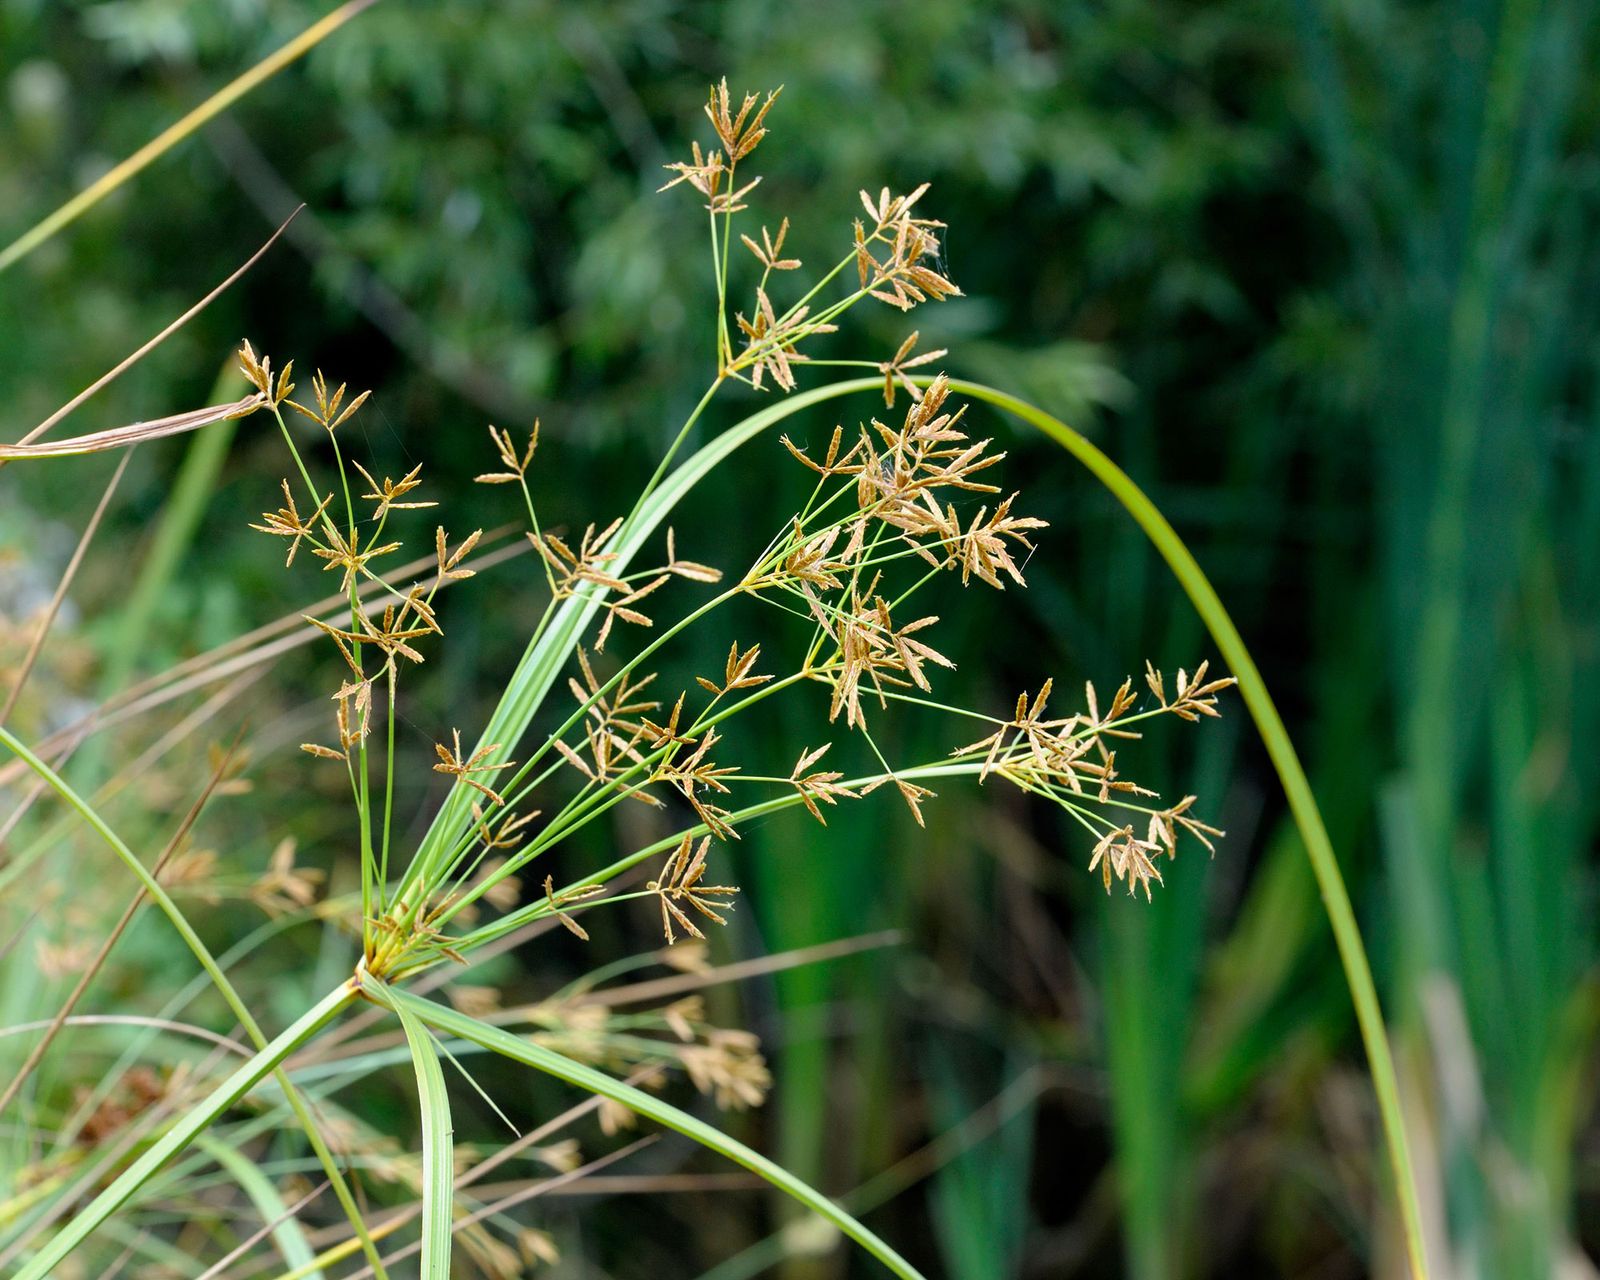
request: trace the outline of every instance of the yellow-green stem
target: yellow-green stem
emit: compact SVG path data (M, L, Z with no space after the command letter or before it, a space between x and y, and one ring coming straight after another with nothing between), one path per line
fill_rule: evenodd
M0 251L0 273L38 247L242 97L306 53L377 0L349 0L224 87Z
M1426 1280L1428 1273L1418 1194L1401 1108L1399 1088L1372 973L1342 873L1309 782L1272 699L1242 637L1193 555L1147 495L1100 449L1057 418L1020 399L982 384L952 379L951 389L1011 413L1055 440L1087 468L1139 524L1185 590L1229 666L1282 785L1313 870L1342 963L1371 1072L1397 1194L1410 1267L1415 1280Z

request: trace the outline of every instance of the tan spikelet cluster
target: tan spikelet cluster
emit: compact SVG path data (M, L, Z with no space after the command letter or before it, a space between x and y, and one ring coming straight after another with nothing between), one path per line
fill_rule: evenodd
M591 595L606 613L594 645L602 651L616 621L647 628L654 626L653 619L636 607L675 576L702 582L719 581L721 572L700 563L677 559L672 531L668 534L668 563L657 569L642 572L620 579L607 568L619 555L610 545L623 524L619 517L600 530L590 523L575 549L554 533L531 533L527 535L551 572L551 587L556 600L572 596L585 586L601 589Z
M877 367L884 378L884 396L886 407L893 408L897 386L904 389L913 401L921 400L924 391L913 379L910 370L934 363L948 354L948 350L943 348L913 355L920 336L919 332L913 331L902 343L890 360L879 363Z
M304 549L338 577L350 609L306 620L335 645L346 669L333 699L338 738L304 750L345 764L362 818L368 972L397 980L541 919L587 941L579 916L608 902L602 875L568 882L528 865L625 800L689 819L646 893L656 900L669 943L725 920L734 886L705 883L711 849L780 796L823 823L827 810L891 786L916 822L924 823L935 777L998 777L1066 808L1091 836L1090 871L1150 895L1161 851L1172 857L1182 832L1207 843L1219 832L1193 815L1194 796L1165 807L1127 775L1117 751L1153 714L1191 721L1213 716L1224 680L1147 670L1148 709L1125 681L1103 707L1091 683L1082 710L1053 716L1048 679L1004 718L938 701L953 662L939 639L940 610L917 597L934 582L1019 589L1044 523L994 481L1005 454L974 433L945 373L932 374L946 350L919 350L920 333L910 331L887 359L843 362L877 370L888 409L905 393L904 413L833 430L817 450L782 437L787 452L816 479L814 490L735 583L674 618L672 581L717 588L720 570L679 554L676 531L666 529L664 560L639 568L643 512L706 404L726 380L793 391L812 339L835 333L850 308L877 300L903 311L960 294L941 266L942 223L925 212L929 186L861 193L862 210L837 265L780 303L776 284L804 278L787 215L747 231L734 225L760 184L744 167L764 139L777 93L735 96L719 82L705 108L716 142L669 166L669 182L698 190L710 217L717 296L717 375L630 513L571 532L541 524L532 483L541 434L488 427L495 463L475 479L521 490L529 541L548 592L543 628L575 621L568 686L578 706L540 742L462 745L459 729L437 744L434 771L450 779L455 813L471 812L388 897L367 777L388 724L386 796L392 793L396 676L424 660L424 640L441 634L436 592L473 576L480 531L454 544L437 524L428 575L386 569L404 548L403 518L429 506L420 466L394 477L363 461L346 461L333 436L367 400L315 375L311 404L293 401L294 383L246 344L239 361L264 403L320 424L341 483L316 485L298 450L294 462L304 484L282 483L283 503L253 527L285 541L290 566ZM769 777L742 768L729 723L771 695L819 684L826 688L826 717L863 744L855 754L876 763L857 776L823 764L830 742L801 751L787 776ZM643 660L708 612L743 597L809 620L813 632L801 655L774 662L770 643L723 636L727 655L674 698L657 694ZM890 710L986 721L986 732L942 761L892 762L874 735ZM734 260L754 279L743 311L728 302ZM610 639L643 632L638 657L601 657ZM300 902L308 881L272 882L276 901ZM381 855L388 859L390 833L384 816ZM523 902L523 881L543 887Z
M282 482L285 505L276 512L263 513L263 524L251 524L250 528L274 536L288 537L290 541L285 567L290 567L302 540L308 537L315 539L315 531L334 495L330 493L304 518L298 510L287 480Z
M686 908L717 924L726 924L726 917L722 913L731 907L730 897L738 892L737 886L703 884L711 838L707 836L696 845L691 835L685 835L677 848L668 858L661 875L645 887L658 898L664 933L669 944L675 940L674 924L696 939L705 937L688 913Z
M505 470L479 474L475 479L478 484L526 483L527 473L538 447L540 424L537 419L530 433L527 445L519 454L508 432L491 425L488 430Z
M1189 813L1196 796L1162 809L1137 803L1156 794L1120 774L1113 742L1139 739L1143 730L1131 727L1160 714L1190 720L1217 715L1215 695L1236 682L1231 677L1207 681L1207 664L1202 663L1192 677L1180 670L1175 698L1167 699L1163 676L1147 663L1146 679L1158 705L1141 713L1131 679L1117 687L1103 713L1093 683L1085 684L1085 710L1062 717L1046 716L1053 681L1046 680L1035 695L1020 694L1012 718L999 724L992 733L951 753L958 758L981 760L980 780L996 774L1033 793L1053 799L1096 835L1089 870L1099 870L1108 891L1115 878L1150 895L1150 882L1162 880L1151 856L1164 850L1170 858L1177 853L1177 832L1186 830L1213 853L1211 838L1223 833ZM1132 814L1146 832L1137 836Z
M1015 553L1032 552L1031 536L1046 522L1012 513L1014 496L963 519L955 504L969 495L999 492L981 476L1004 457L962 430L963 411L950 404L948 379L940 375L911 404L897 427L874 420L845 448L843 428L836 428L820 460L785 437L781 441L795 459L822 479L818 497L770 545L741 581L742 590L786 608L785 597L794 600L816 623L817 639L804 674L831 686L829 718L866 733L868 704L883 710L897 697L933 693L932 671L955 666L930 640L938 615L907 613L906 602L933 572L954 572L964 585L974 578L997 588L1025 582ZM805 758L791 779L810 813L821 819L819 804L857 794L834 777L809 779ZM860 795L892 782L918 822L930 790L886 767L885 776L859 790ZM903 364L912 349L908 343L895 358Z
M928 299L940 300L961 294L961 290L929 264L938 261L940 246L936 230L946 225L936 220L914 216L912 210L930 188L926 182L907 195L893 197L886 186L875 200L865 190L859 194L870 224L870 233L859 219L855 224L855 260L860 286L870 296L905 311ZM873 250L881 244L887 249L881 260Z
M515 765L514 761L491 761L487 758L501 749L499 743L480 746L468 756L464 754L461 747L459 730L453 730L451 747L436 742L435 750L439 760L433 766L434 771L459 779L496 805L502 805L505 799L481 779Z
M768 382L787 392L796 389L795 366L808 358L798 347L809 338L838 331L834 320L859 299L876 298L905 311L922 302L958 296L961 290L938 269L940 222L913 211L928 189L927 183L900 197L884 188L875 199L864 190L859 195L869 218L855 221L851 249L827 279L855 263L859 287L855 294L841 300L814 302L816 288L788 306L774 302L768 287L773 274L800 270L801 260L783 255L791 221L783 216L775 236L762 225L759 240L742 231L738 239L762 267L748 315L739 309L728 319L728 268L733 242L732 217L744 211L761 178L741 179L737 169L766 135L765 119L779 93L745 95L736 111L725 80L712 88L706 113L721 148L703 151L698 141L691 142L691 159L665 165L672 175L661 191L685 183L703 196L712 219L713 269L718 289L717 379L736 378L759 390ZM907 348L890 366L910 367ZM886 374L886 397L892 406L893 372ZM742 351L734 351L733 333L745 339Z

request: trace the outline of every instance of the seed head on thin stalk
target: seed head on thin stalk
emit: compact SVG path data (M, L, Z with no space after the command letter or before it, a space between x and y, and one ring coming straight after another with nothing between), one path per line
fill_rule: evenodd
M480 775L491 776L497 772L514 766L515 761L494 762L487 758L500 750L500 744L496 743L480 747L468 756L462 752L459 728L452 731L452 745L448 748L441 744L434 744L439 760L433 766L434 771L455 777L497 805L503 805L505 798L480 779Z
M786 216L781 223L775 239L766 227L762 227L760 244L746 234L741 234L741 241L750 251L768 272L797 270L804 264L798 259L781 257L784 242L789 229L789 220Z
M274 917L343 919L362 927L362 960L354 981L402 982L437 966L471 964L475 953L532 925L590 944L589 912L653 902L669 950L651 961L703 972L706 923L726 924L738 887L707 882L718 845L776 809L802 807L822 824L890 786L918 824L950 779L1003 782L1057 806L1085 830L1089 873L1150 897L1181 840L1211 848L1220 831L1196 816L1193 795L1169 804L1128 775L1133 744L1157 715L1194 723L1217 715L1226 679L1145 669L1145 692L1126 679L1104 699L1092 683L1068 710L1048 678L999 714L942 700L956 665L940 632L952 606L926 598L930 584L1015 591L1045 526L999 478L1004 455L975 433L940 366L945 350L920 351L911 331L887 359L830 360L819 339L844 332L853 307L878 302L902 312L960 295L942 260L943 223L930 215L929 186L860 195L864 216L836 231L836 265L811 276L787 247L790 217L734 222L767 193L749 170L778 94L733 96L722 81L706 103L714 143L671 166L668 185L696 189L709 217L717 295L715 376L628 514L570 531L541 525L534 497L539 424L526 436L490 426L492 455L479 481L521 491L545 607L529 647L545 690L565 676L576 707L528 706L500 716L473 746L453 727L431 767L450 781L450 808L411 857L394 847L399 696L445 634L439 592L471 581L482 565L479 530L454 543L440 523L413 529L414 512L434 507L419 465L394 475L373 458L346 456L360 441L343 429L369 400L316 373L298 400L292 371L243 343L237 357L255 392L245 407L274 417L294 466L253 529L282 541L287 570L311 560L339 576L341 605L305 619L338 658L328 689L335 734L303 748L347 776L356 820L361 892L322 897L322 874L298 862L292 839L276 844L264 869L229 886L213 850L178 845L160 881L188 898L246 897ZM650 501L713 395L728 380L780 396L844 363L882 378L883 418L838 425L813 449L799 431L782 442L815 490L797 509L777 513L766 548L725 586L720 568L680 553L674 529L653 568L635 566L660 513ZM562 995L521 1010L487 984L453 984L457 1006L619 1075L676 1069L723 1108L759 1105L771 1082L753 1035L708 1024L698 996L620 1015L586 998L593 974ZM861 741L867 772L848 776L829 742L799 750L787 775L763 776L747 765L745 725L765 739L782 718L752 714L769 697L809 698L814 720ZM564 866L575 836L627 801L653 806L668 835L601 868ZM885 721L929 713L965 723L945 740L975 739L939 760L897 759ZM721 606L745 599L804 620L810 637L792 653L779 634L716 632ZM510 1275L527 1259L552 1257L548 1238L524 1231L517 1250L463 1221L462 1244L487 1274ZM415 1193L423 1171L334 1110L329 1119L373 1173ZM693 629L695 681L681 692L658 689L647 663ZM528 1153L558 1173L578 1168L579 1150L561 1142ZM139 1117L134 1096L122 1116L92 1116L109 1134ZM660 869L638 890L618 877L653 861ZM44 958L59 970L85 961L60 946ZM601 1109L608 1131L630 1122L624 1109ZM417 572L390 567L427 546ZM158 1100L181 1102L168 1081Z
M694 189L708 218L716 289L715 374L628 513L588 512L569 530L539 520L538 422L526 436L493 426L482 484L514 485L525 503L535 590L545 605L529 645L541 691L565 678L576 706L517 705L471 746L452 728L432 767L450 781L450 805L412 856L393 850L399 690L444 636L438 592L473 578L479 532L455 544L434 524L432 567L415 580L395 569L416 510L430 507L419 466L394 477L370 458L345 458L352 434L341 429L368 399L314 376L309 401L296 400L292 374L245 344L239 358L261 409L275 417L293 461L280 506L253 527L287 543L286 566L313 559L338 576L350 608L306 619L339 655L332 744L304 748L348 775L358 826L364 973L398 983L539 925L591 946L591 913L632 901L654 903L669 950L682 967L703 966L705 922L726 923L737 887L710 883L709 861L751 821L791 805L825 823L890 788L920 825L955 778L1006 784L1057 807L1084 830L1089 874L1151 898L1181 840L1211 848L1221 832L1196 815L1193 795L1170 804L1131 775L1136 741L1158 715L1193 723L1216 715L1226 680L1180 669L1174 681L1147 666L1143 691L1126 679L1104 698L1091 682L1069 707L1043 672L1011 709L973 707L949 700L955 662L942 634L956 588L1019 590L1046 525L1002 479L1003 452L977 430L941 368L946 350L921 350L914 330L884 359L833 359L855 305L880 303L901 312L961 295L943 262L943 231L927 184L861 193L862 215L836 229L834 266L810 272L789 247L789 216L740 217L770 192L750 170L778 94L734 96L722 81L706 103L713 139L670 166L668 186ZM670 527L659 559L647 550L671 468L718 389L735 380L757 393L786 396L837 365L872 371L883 387L881 416L830 425L813 445L799 428L781 441L814 490L798 508L777 513L762 553L725 583L720 568L683 554ZM696 999L620 1018L573 995L527 1011L504 1008L496 991L457 986L457 999L563 1052L614 1072L675 1067L723 1106L757 1105L771 1084L753 1036L708 1025ZM785 776L758 774L742 746L787 719L755 713L773 697L802 698L837 737L858 737L866 771L848 774L828 740L781 757L796 762ZM576 836L628 801L653 807L663 838L600 868L565 866ZM266 909L330 911L287 847L255 888ZM810 636L788 653L780 633L717 630L723 605L745 600L802 619ZM893 720L907 714L953 722L945 741L967 743L934 760L899 759ZM653 684L656 652L672 642L693 644L694 682L679 692ZM516 1265L508 1247L474 1239L467 1245L491 1274ZM661 858L642 890L618 877ZM610 1130L632 1118L613 1106L601 1112ZM690 552L704 529L683 528Z
M281 481L285 505L275 512L262 513L263 524L251 524L250 528L269 535L285 537L290 540L285 567L291 567L302 540L316 537L315 531L333 497L331 492L304 518L298 510L287 480Z
M842 781L845 775L839 770L821 770L813 768L831 748L832 743L825 743L819 748L804 751L791 772L790 779L807 811L825 827L826 819L819 805L836 806L840 798L857 799L862 793Z
M897 387L903 388L913 401L921 401L924 390L911 378L910 370L934 363L947 355L949 350L943 348L912 355L921 335L914 330L902 343L892 358L878 365L878 370L884 375L884 397L886 407L893 408Z
M490 425L488 431L498 451L504 471L479 474L475 479L478 484L500 484L526 482L528 470L538 447L540 424L536 419L524 449L519 453L509 432Z
M1193 796L1163 808L1117 756L1156 714L1192 721L1213 715L1224 681L1180 672L1175 684L1148 670L1149 706L1124 682L1104 704L1089 684L1080 711L1051 711L1052 681L1021 697L1009 718L940 701L939 687L956 665L939 639L941 613L916 598L937 578L965 587L1018 589L1045 524L997 481L1005 454L973 432L946 375L924 378L948 353L918 350L919 333L909 332L888 360L855 361L881 375L886 410L905 392L905 411L834 429L819 449L785 435L782 445L816 482L812 497L782 520L761 555L728 587L718 567L681 555L672 528L656 568L634 567L635 512L569 532L540 523L534 483L539 424L524 439L490 426L495 463L477 479L520 488L549 598L539 633L574 598L596 615L590 633L574 638L569 688L577 706L538 743L465 746L454 729L433 767L473 793L470 824L389 892L387 866L374 870L378 948L394 973L463 954L528 920L546 918L586 941L578 914L630 896L602 892L611 873L565 885L553 871L535 876L545 891L519 906L515 889L531 864L628 799L687 821L644 895L656 899L668 938L697 937L703 920L722 921L734 887L703 884L714 842L736 839L747 812L773 791L823 821L826 809L891 786L919 824L935 794L929 778L955 771L1005 781L1062 807L1088 832L1092 873L1150 895L1183 832L1208 844L1219 832L1193 815ZM710 215L719 304L717 385L730 378L785 394L799 386L814 338L834 332L857 303L881 302L902 311L960 294L941 264L943 224L928 212L929 186L861 193L862 214L839 241L842 257L812 283L786 246L791 219L735 228L760 182L746 171L778 95L734 95L720 82L706 105L714 143L669 166L668 183L696 189ZM365 520L357 522L343 458L333 445L351 519L334 518L334 491L307 485L256 526L340 570L347 590L364 583L385 593L381 607L353 611L349 621L311 620L335 643L348 672L335 699L338 746L306 749L345 763L363 808L368 743L378 722L392 727L397 676L424 660L423 642L442 634L434 595L470 575L476 532L454 549L438 526L433 583L388 584L379 566L404 543L387 527L421 505L417 467L397 479L352 461ZM759 701L821 684L827 721L861 738L880 767L857 778L821 764L830 742L801 751L789 776L769 779L742 766L735 728ZM762 638L722 636L727 655L676 697L655 691L647 658L724 604L743 596L810 620L813 635L802 653L777 659ZM918 709L984 724L984 733L942 761L892 762L874 735L883 717ZM240 362L274 413L282 405L324 427L328 441L361 403L316 375L313 406L292 401L293 383L246 346ZM635 656L600 661L619 624L642 645ZM675 592L719 593L680 613ZM749 303L729 303L747 275Z
M691 835L685 835L676 850L669 857L659 878L648 882L647 889L656 895L659 902L663 929L668 943L675 941L674 924L696 939L705 937L684 908L689 909L719 925L727 923L724 912L731 908L731 897L738 892L737 886L703 884L711 836L706 836L696 845Z
M381 484L357 461L352 460L352 465L367 484L369 490L361 497L376 503L372 518L379 521L392 510L409 510L430 508L438 505L431 501L417 501L403 502L398 500L421 485L419 477L422 467L420 463L398 481L385 477Z

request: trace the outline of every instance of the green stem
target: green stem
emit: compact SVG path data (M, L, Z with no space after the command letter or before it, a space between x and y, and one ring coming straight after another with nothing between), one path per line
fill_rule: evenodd
M723 383L724 378L720 375L711 383L687 418L661 459L620 528L613 542L613 549L633 528L646 503L665 477L672 461L716 393Z
M395 673L392 665L387 678L388 700L386 728L385 789L381 852L376 885L377 909L380 916L386 906L384 897L388 880L388 870L392 828L395 772L396 774L396 704ZM371 944L370 927L363 921L363 944Z
M636 850L557 890L557 899L590 886L603 884L642 862L675 848L686 834L696 838L709 832L704 823L697 823ZM910 781L978 775L982 761L930 764L883 773L865 775L842 781L842 786L854 790L873 784L880 785L896 778ZM461 940L463 947L474 948L493 942L530 922L553 914L548 904L541 901L526 905L495 920ZM735 826L800 806L804 801L798 789L736 810L728 816L727 823ZM580 909L620 900L620 896L583 904ZM792 779L775 779L792 788Z
M1277 773L1307 853L1336 942L1370 1068L1397 1193L1411 1271L1415 1280L1426 1280L1428 1273L1419 1197L1402 1114L1399 1088L1371 969L1343 876L1310 784L1273 701L1247 647L1221 601L1190 551L1145 493L1099 448L1055 417L1014 396L982 384L951 379L951 389L1009 412L1044 433L1072 454L1129 512L1166 562L1189 597L1238 682L1238 688ZM917 378L924 386L932 379Z

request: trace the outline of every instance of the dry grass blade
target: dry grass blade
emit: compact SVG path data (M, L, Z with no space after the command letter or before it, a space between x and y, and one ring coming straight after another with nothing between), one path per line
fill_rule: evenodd
M687 1137L755 1173L837 1227L891 1271L905 1280L923 1280L920 1272L877 1235L807 1183L739 1141L690 1114L587 1065L446 1007L396 989L389 994L394 1003L406 1005L429 1028L467 1040L593 1094L601 1094L623 1107Z
M262 673L254 672L243 675L212 695L201 705L176 722L132 762L119 768L95 793L94 802L101 805L125 791L168 755L175 746L190 739L205 725L214 719L258 679ZM12 813L0 825L0 868L11 871L5 859L6 842L23 816L49 788L41 779L28 792ZM54 768L63 768L89 733L81 728L52 761ZM6 881L0 875L0 894L5 891ZM4 785L5 771L0 770L0 785Z
M609 1007L624 1004L661 1001L694 990L835 959L865 951L898 945L905 939L899 930L888 930L716 967L701 973L686 973L593 992L574 998L574 1008L589 1005Z
M80 976L72 991L51 1022L45 1034L33 1048L13 1079L0 1094L0 1115L4 1112L43 1057L146 899L146 891L142 886L135 893L92 961ZM177 828L151 869L151 876L159 877L163 868L185 839L229 767L239 744L237 737L228 750L220 755L205 786Z
M172 1157L189 1146L215 1120L271 1074L292 1104L305 1108L296 1089L279 1068L281 1061L350 1003L357 996L353 982L347 981L326 995L273 1040L263 1040L263 1047L202 1099L187 1108L177 1122L169 1125L130 1163L96 1191L103 1175L92 1169L93 1181L80 1181L81 1192L59 1200L52 1212L58 1215L74 1209L72 1219L47 1239L40 1242L16 1274L20 1280L46 1280L76 1247L100 1228ZM305 1132L319 1151L319 1160L337 1192L344 1182L315 1128L308 1126ZM340 1198L353 1222L360 1221L359 1211L346 1185ZM379 1258L363 1223L360 1229L372 1260ZM255 1040L261 1033L246 1009L247 1028ZM26 1240L18 1240L0 1261L2 1266Z
M130 455L125 455L120 461L105 489L81 537L54 593L36 633L31 641L12 688L0 710L0 724L8 720L31 673L65 597L125 471Z
M740 1173L672 1174L657 1174L586 1176L581 1181L560 1188L546 1187L546 1194L569 1197L609 1197L630 1195L649 1196L672 1194L695 1194L764 1191L766 1184L757 1176ZM510 1183L485 1184L481 1191L485 1194L503 1194L518 1188Z
M26 434L17 444L28 445L147 355L233 285L261 259L283 233L295 216L291 214L251 257L206 295L152 338Z
M267 1221L226 1255L198 1276L194 1280L214 1280L229 1266L243 1257L252 1249L285 1222L293 1220L300 1212L332 1184L325 1179L301 1197L294 1204L287 1206L283 1215L276 1219Z
M35 908L12 934L9 938L0 944L0 964L5 961L21 942L40 915L40 908Z
M0 445L0 463L34 459L82 455L129 447L146 441L185 433L249 413L267 403L258 392L237 401L42 444Z
M472 1185L528 1147L538 1145L557 1132L599 1109L604 1101L600 1096L593 1096L568 1108L542 1125L481 1161L456 1179L458 1190ZM335 1229L325 1229L310 1235L323 1248L316 1261L327 1264L340 1260L354 1251L356 1241L347 1233L341 1234ZM373 1225L373 1239L385 1238L420 1215L422 1205L418 1202L393 1211ZM319 1040L306 1055L290 1060L295 1066L323 1060L315 1051L323 1044ZM638 1084L659 1072L645 1069L629 1078L629 1084ZM240 1270L229 1273L225 1280L241 1280L256 1272ZM544 1190L550 1192L558 1189L547 1181Z
M482 1180L490 1172L527 1149L538 1145L555 1133L601 1107L604 1102L602 1097L595 1095L569 1108L542 1125L501 1148L492 1155L487 1157L457 1179L457 1188L464 1188ZM662 1073L657 1068L646 1068L627 1078L627 1083L636 1086Z
M622 1160L657 1141L659 1135L647 1135L614 1152L596 1158L580 1168L532 1184L488 1204L453 1223L451 1229L454 1234L517 1205L567 1186ZM385 1255L384 1264L399 1262L420 1252L423 1246L420 1241ZM369 1267L353 1274L348 1280L363 1280L374 1273Z
M69 1016L65 1020L66 1026L125 1026L147 1028L201 1040L245 1058L250 1057L253 1051L242 1043L197 1025L150 1015L124 1014L86 1014ZM54 1018L15 1024L0 1028L0 1039L44 1029L54 1025Z
M901 944L905 936L900 930L885 930L692 972L571 995L571 1008L594 1007L612 1008L623 1005L658 1002L712 986L739 981ZM469 962L476 965L521 945L554 927L553 919L545 916L470 955ZM331 1044L373 1025L375 1009L349 1020L318 1042L317 1049L331 1048ZM336 1057L342 1058L387 1048L399 1042L399 1035L382 1034L345 1045ZM439 970L423 977L409 989L416 994L436 989L457 975L455 970ZM540 1006L532 1004L507 1008L501 1012L508 1018L528 1015ZM323 1060L320 1055L308 1053L293 1063L297 1066ZM628 1078L626 1083L634 1087L653 1072L645 1071ZM543 1130L512 1145L517 1148L543 1138ZM461 1180L460 1186L487 1171L487 1167ZM497 1156L484 1162L491 1167L501 1161Z
M91 733L107 729L240 672L249 672L292 650L315 641L317 634L303 627L304 614L337 620L349 611L348 597L330 594L305 611L298 610L213 649L179 663L116 694L88 714L39 742L36 749L42 757L58 761L59 753L74 747ZM508 545L465 561L464 566L480 572L529 551L526 541ZM395 577L402 582L434 564L432 555L408 563L398 570ZM0 786L8 785L25 772L23 766L10 762L0 766ZM380 615L384 606L380 599L363 604L363 613L370 618ZM363 596L376 596L383 588L367 583L362 590ZM485 541L502 536L503 530L485 536Z

